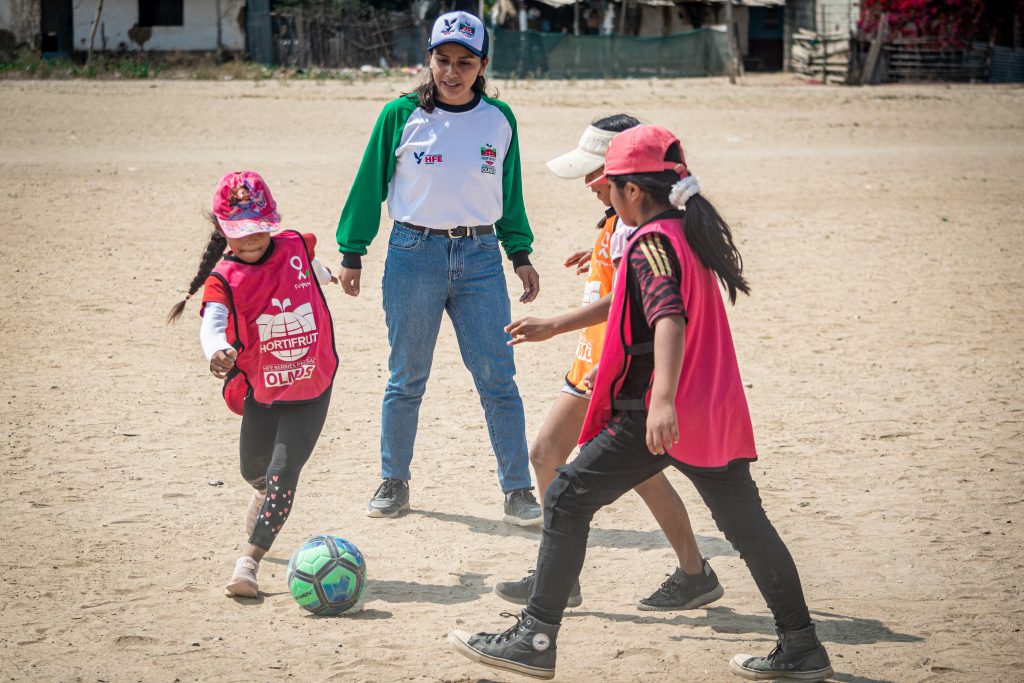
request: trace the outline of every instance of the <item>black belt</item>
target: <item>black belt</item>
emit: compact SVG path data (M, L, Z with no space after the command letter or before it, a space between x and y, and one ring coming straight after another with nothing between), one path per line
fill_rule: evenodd
M458 238L471 237L474 233L477 235L486 235L494 233L494 225L468 226L458 226L452 229L436 229L398 221L396 221L397 224L407 228L432 235L445 236L452 238Z

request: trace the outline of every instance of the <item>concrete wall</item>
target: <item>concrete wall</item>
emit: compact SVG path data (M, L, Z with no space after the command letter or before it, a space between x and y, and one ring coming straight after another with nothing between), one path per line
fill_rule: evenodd
M94 50L104 49L101 36L105 34L107 50L188 51L214 51L217 47L216 0L184 0L184 26L162 26L133 30L138 20L138 0L105 0L99 25L94 40ZM221 0L222 44L225 50L240 51L245 49L245 0ZM86 50L88 39L98 0L74 0L74 42L76 50Z
M0 0L0 48L7 44L14 45L25 44L36 48L39 42L41 21L41 5L40 0Z

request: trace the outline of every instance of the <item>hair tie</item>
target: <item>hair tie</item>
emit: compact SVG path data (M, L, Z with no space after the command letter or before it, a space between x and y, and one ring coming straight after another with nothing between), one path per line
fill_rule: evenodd
M695 195L700 193L699 179L693 175L689 175L676 182L672 187L669 194L669 202L678 209L685 211L687 201Z
M187 302L193 295L190 293L186 295L184 300Z

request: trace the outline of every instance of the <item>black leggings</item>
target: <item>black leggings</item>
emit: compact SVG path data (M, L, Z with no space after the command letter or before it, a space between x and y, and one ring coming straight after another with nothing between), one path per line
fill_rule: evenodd
M268 494L249 542L268 551L291 511L300 471L311 455L325 422L330 400L330 388L322 396L313 402L269 407L259 405L250 395L245 398L240 437L240 464L242 477L259 491Z
M585 445L577 458L568 465L558 468L560 473L546 491L543 532L536 571L535 589L527 607L529 613L544 622L555 624L560 623L569 595L583 567L591 519L596 511L672 464L689 478L708 507L716 524L740 554L773 615L778 629L786 631L799 629L811 623L795 564L789 552L764 512L757 487L751 477L748 461L733 461L726 470L718 471L687 468L668 456L653 456L646 447L646 413L630 411L617 420L614 435L606 429Z

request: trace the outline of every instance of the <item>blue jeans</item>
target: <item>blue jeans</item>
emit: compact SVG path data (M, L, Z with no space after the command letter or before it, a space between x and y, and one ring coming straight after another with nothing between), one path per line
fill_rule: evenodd
M483 408L490 439L498 464L498 478L503 492L531 487L523 405L516 385L513 349L505 344L511 338L503 329L510 321L510 306L498 240L494 234L459 238L430 235L395 224L391 233L382 284L383 302L390 348L389 365L390 376L383 399L381 427L382 477L409 480L420 407L430 371L443 311L447 313L453 324L463 362L472 375Z

